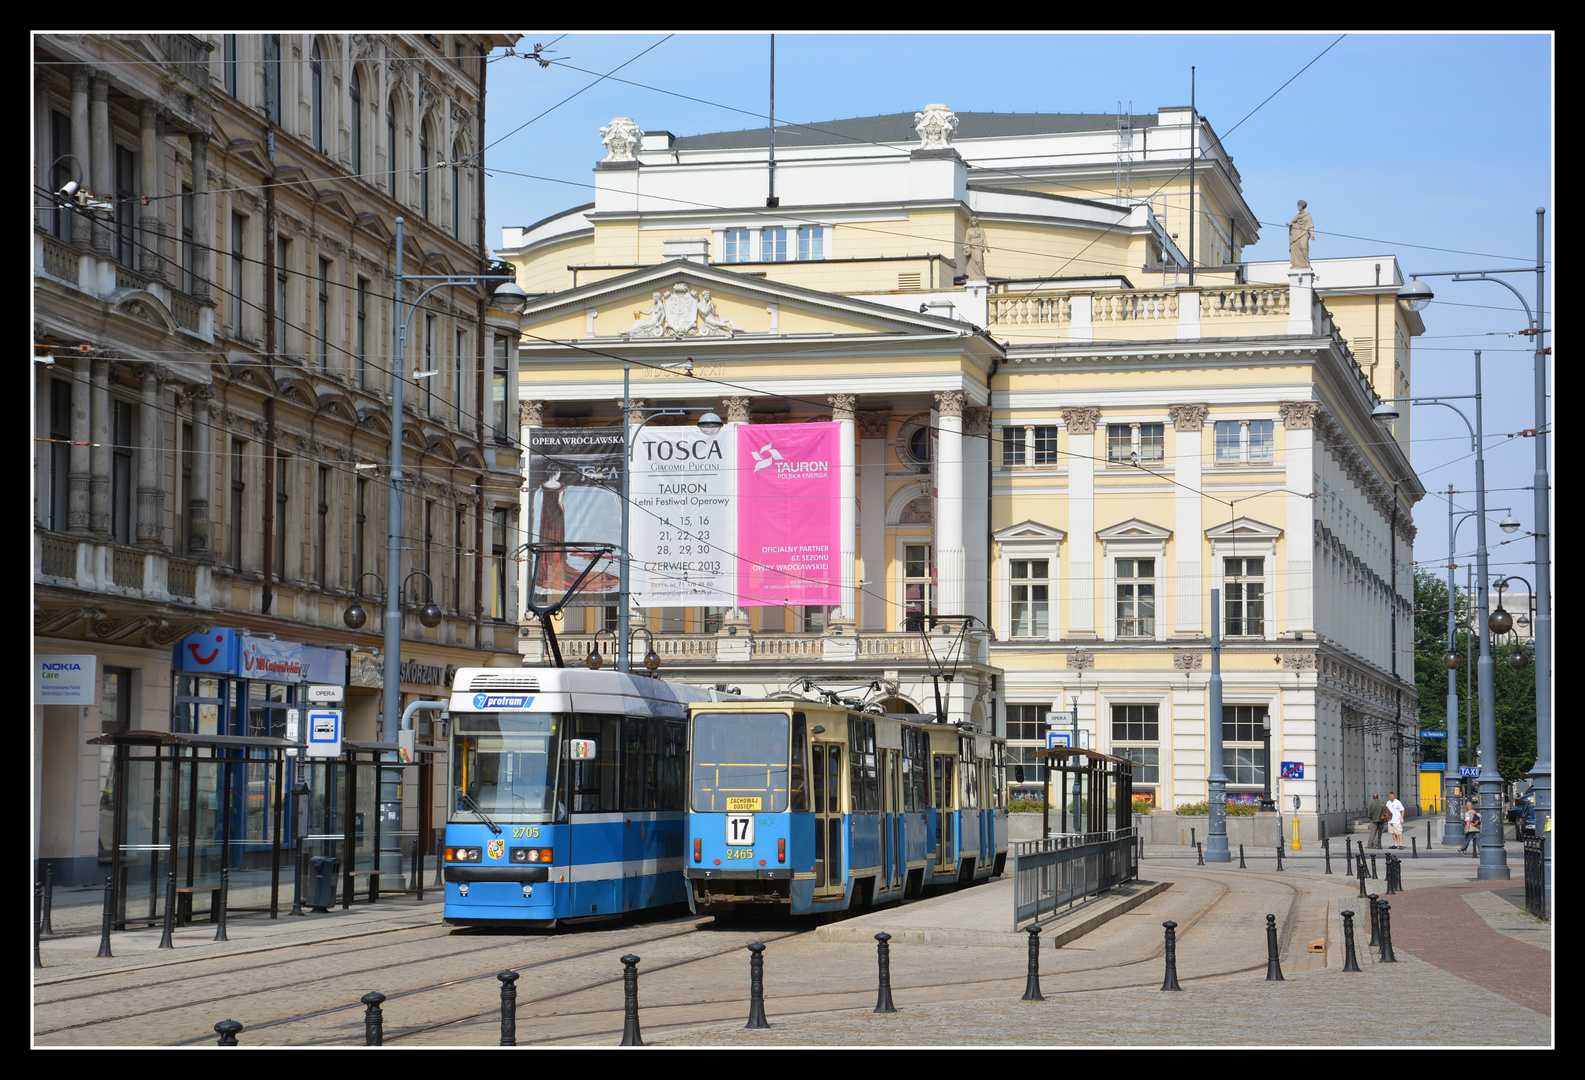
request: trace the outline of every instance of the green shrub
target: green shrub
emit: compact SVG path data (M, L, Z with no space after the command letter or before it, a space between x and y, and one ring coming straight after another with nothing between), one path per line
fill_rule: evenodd
M1008 809L1010 813L1042 813L1045 808L1045 800L1038 798L1025 798L1014 797L1009 800Z
M1177 807L1176 813L1185 816L1208 816L1208 803L1203 801L1198 803L1184 804ZM1254 816L1257 809L1256 805L1228 803L1226 809L1227 816Z
M1136 797L1132 801L1132 813L1135 815L1148 815L1155 809L1154 805L1148 800Z

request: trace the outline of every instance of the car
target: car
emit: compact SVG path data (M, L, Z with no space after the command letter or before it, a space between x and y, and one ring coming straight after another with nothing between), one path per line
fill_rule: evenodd
M1532 786L1519 796L1507 812L1507 822L1516 828L1516 838L1535 835L1535 815L1534 794Z

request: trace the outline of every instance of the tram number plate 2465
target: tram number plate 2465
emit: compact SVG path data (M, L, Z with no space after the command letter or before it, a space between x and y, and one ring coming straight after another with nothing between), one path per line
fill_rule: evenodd
M725 841L728 846L750 846L754 845L755 823L754 814L736 814L730 813L725 817L726 827L726 834Z

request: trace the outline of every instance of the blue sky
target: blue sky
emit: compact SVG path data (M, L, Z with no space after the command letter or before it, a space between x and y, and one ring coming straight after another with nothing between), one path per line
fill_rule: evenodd
M1547 208L1548 323L1552 306L1553 38L1540 34L1257 34L776 34L776 117L783 123L910 111L940 101L959 111L1115 112L1120 104L1140 114L1190 101L1190 66L1196 67L1196 102L1235 159L1249 204L1263 223L1261 242L1244 250L1247 260L1283 258L1295 200L1305 198L1318 227L1312 257L1396 254L1407 273L1534 266L1536 207ZM769 101L769 34L601 34L529 30L516 48L520 54L543 42L552 67L497 52L489 70L486 141L488 241L498 247L502 225L524 225L592 198L592 165L604 155L597 130L618 114L679 135L762 126ZM1473 349L1483 349L1488 507L1508 506L1530 528L1534 442L1506 436L1535 426L1529 339L1506 335L1527 325L1511 293L1497 285L1453 283L1431 278L1438 297L1424 314L1428 332L1414 343L1413 391L1417 397L1473 393ZM1416 408L1412 461L1428 492L1455 485L1457 509L1473 509L1474 469L1466 427L1449 409L1432 406ZM1446 498L1429 496L1416 507L1416 556L1422 563L1446 563ZM1533 579L1531 541L1494 549L1491 567ZM1505 275L1534 307L1535 274ZM1458 533L1460 555L1473 551L1473 521ZM1492 528L1489 543L1508 537Z

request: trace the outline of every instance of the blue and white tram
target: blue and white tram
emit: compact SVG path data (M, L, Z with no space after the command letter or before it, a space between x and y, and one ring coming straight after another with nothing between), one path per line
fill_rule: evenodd
M683 870L686 793L686 724L688 703L721 697L718 692L636 675L585 669L486 669L460 669L449 702L451 737L444 858L445 920L449 924L508 923L548 927L563 919L609 916L685 901Z
M775 700L702 703L690 706L688 852L685 866L690 907L697 913L725 915L753 911L801 915L900 900L934 883L987 878L1000 871L1006 852L1006 807L997 771L1003 766L1002 741L916 716L885 716L858 712L837 704Z

